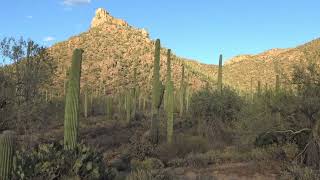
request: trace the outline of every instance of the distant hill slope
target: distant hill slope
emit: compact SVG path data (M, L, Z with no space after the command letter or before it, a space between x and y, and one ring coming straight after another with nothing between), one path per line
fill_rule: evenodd
M150 90L151 86L154 50L154 41L149 38L148 32L143 29L138 29L131 26L126 22L122 20L114 18L103 9L99 8L96 12L95 16L88 31L72 37L66 41L58 43L49 48L49 52L51 53L58 64L57 75L53 88L62 93L66 71L71 62L71 56L73 48L80 48L84 49L84 58L82 72L82 86L87 85L96 90L100 90L105 89L106 93L111 93L132 86L133 74L133 68L137 66L139 86L145 90ZM275 78L276 74L280 74L282 83L287 83L287 76L291 74L293 64L305 59L304 51L308 52L311 58L319 60L317 53L320 48L320 40L318 39L296 48L288 49L273 49L257 55L241 55L233 58L229 61L225 62L223 72L224 83L233 87L246 91L250 89L250 82L252 77L255 87L259 79L263 85L274 86ZM175 82L175 86L179 87L181 76L181 65L184 64L189 77L189 83L195 90L205 86L208 82L215 85L217 77L217 66L204 64L172 55L173 78ZM162 48L161 53L161 77L163 81L165 80L166 64L166 53L167 49ZM218 55L212 58L218 58Z
M252 77L254 83L254 87L258 86L257 85L257 81L261 81L262 85L265 86L274 87L276 75L278 74L283 85L287 84L291 74L292 74L293 65L297 64L308 59L314 60L319 62L320 58L320 39L317 39L310 42L295 48L287 49L273 49L262 53L257 55L250 55L238 56L233 58L225 63L224 68L225 82L235 87L237 87L243 90L250 90L250 82Z

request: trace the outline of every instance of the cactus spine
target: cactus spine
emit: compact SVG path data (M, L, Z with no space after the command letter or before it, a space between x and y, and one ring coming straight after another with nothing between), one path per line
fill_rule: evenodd
M79 118L79 106L80 82L81 70L82 56L83 50L81 49L75 49L73 53L68 86L66 97L65 107L64 126L64 148L67 150L71 150L75 148L77 144L78 140Z
M172 143L173 137L173 119L174 101L174 87L173 82L171 79L171 59L170 57L171 51L169 48L167 55L167 68L166 87L165 102L165 107L167 114L167 141L170 145Z
M161 40L157 39L155 45L154 65L153 69L152 98L152 112L151 131L151 142L155 144L157 144L159 140L159 110L163 96L164 88L160 80L160 41Z
M15 137L14 132L10 131L4 131L0 136L0 179L3 180L10 180L11 178L13 164L14 146Z
M222 86L223 88L222 79L222 55L220 55L219 60L218 76L218 88L221 93L222 93Z

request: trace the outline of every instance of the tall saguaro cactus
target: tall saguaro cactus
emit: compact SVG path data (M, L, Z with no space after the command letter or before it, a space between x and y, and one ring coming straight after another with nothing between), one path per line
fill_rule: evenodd
M79 108L80 86L80 80L81 72L82 56L83 50L81 49L75 49L73 53L68 86L66 97L65 107L64 126L64 148L67 150L71 150L75 148L77 144L78 140L79 118Z
M84 95L84 105L83 103L84 107L84 117L87 118L88 118L88 92L87 88L85 88Z
M182 117L184 112L185 98L185 79L184 81L185 75L185 69L183 64L182 67L182 71L180 85L180 94L179 98L180 112L179 110L180 114L180 117Z
M260 98L261 94L261 81L259 79L257 89L257 94Z
M164 97L164 108L166 112L167 110L167 104L168 89L167 91L169 83L171 80L171 49L168 49L167 54L167 65L166 80L166 85Z
M15 137L14 132L10 131L4 131L0 136L0 179L3 180L10 180L11 178L13 162L14 148L15 144Z
M170 57L171 51L169 48L167 55L167 75L166 80L165 103L165 107L167 115L167 141L170 145L172 143L173 137L173 120L174 102L174 87L173 82L171 79L171 59Z
M126 93L125 97L125 101L126 117L126 123L129 124L131 120L132 110L132 91L130 88Z
M218 88L221 93L222 91L222 86L223 88L222 79L222 55L220 55L219 60L218 76Z
M160 80L160 41L161 40L157 39L155 45L154 65L153 69L152 98L152 112L151 131L151 139L152 143L157 144L159 140L159 108L160 108L163 96L164 88L162 83Z
M278 93L280 89L280 80L279 75L276 75L275 89L276 93Z

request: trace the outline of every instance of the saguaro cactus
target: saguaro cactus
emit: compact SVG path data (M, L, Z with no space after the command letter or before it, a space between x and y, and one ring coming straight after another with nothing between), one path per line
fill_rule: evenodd
M83 50L81 49L75 49L73 53L68 86L66 97L65 107L64 126L64 148L67 150L71 150L75 148L77 144L78 140L79 118L79 108L80 86L81 66L82 60L82 56Z
M15 136L13 131L4 131L0 136L0 179L3 180L10 180L11 178L13 162L14 149L15 141Z
M113 112L112 106L113 100L111 96L106 96L106 118L107 120L111 120L112 118L112 110Z
M164 89L163 85L160 80L160 41L161 40L157 39L155 45L155 50L154 63L153 72L152 101L152 112L151 131L151 139L152 143L157 144L159 140L159 108L160 108L163 96Z
M173 120L174 102L174 87L173 82L171 79L171 59L170 57L171 51L169 48L167 55L167 73L166 82L165 106L166 111L167 115L167 141L169 144L172 143L173 135Z
M223 88L222 79L222 55L220 55L219 60L218 76L218 88L221 93L222 91L222 86Z
M131 119L132 111L132 90L130 89L126 92L125 101L126 116L126 120L127 124L129 124Z
M167 105L168 87L171 80L171 49L168 49L167 54L167 65L166 80L166 85L164 97L164 108L166 112L167 110Z
M276 75L275 89L276 93L278 93L280 89L280 80L279 75Z
M87 88L85 88L84 95L84 105L83 103L84 107L84 117L87 118L88 116L88 92Z
M258 81L257 91L257 95L260 96L261 96L261 81Z
M184 70L184 66L182 66L182 71L180 85L180 90L179 94L180 93L179 97L180 113L180 117L182 117L184 112L185 98L185 83L184 79L185 75Z

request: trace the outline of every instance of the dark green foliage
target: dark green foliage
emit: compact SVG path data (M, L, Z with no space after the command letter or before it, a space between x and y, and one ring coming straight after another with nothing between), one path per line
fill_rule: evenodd
M222 55L219 56L219 61L218 76L218 81L217 79L218 84L218 88L222 93L222 86L223 88L222 79Z
M210 120L220 119L224 122L229 122L234 121L239 119L239 113L241 109L244 104L244 101L234 90L224 86L222 95L219 90L201 90L193 94L191 101L190 107L191 113L193 117L208 117L212 119Z
M82 56L83 50L79 49L75 49L73 53L72 62L70 71L68 87L66 97L65 113L64 124L64 141L65 149L74 149L76 146L78 142L79 116L79 108L80 86L81 66L82 60Z
M1 180L10 180L11 178L13 164L13 160L15 145L15 136L14 132L10 131L5 131L1 134L0 135L0 176Z
M71 179L73 178L88 179L97 180L106 179L106 174L107 174L103 159L103 155L84 145L80 144L75 147L73 151L64 150L63 145L58 143L51 143L47 144L40 144L33 149L23 150L17 151L16 158L16 162L15 166L14 175L16 179L60 179L67 178Z
M152 94L152 112L151 131L151 141L155 144L157 144L159 140L159 109L161 105L164 91L164 87L161 81L160 80L160 40L158 39L156 40L155 49L154 64L153 71L153 75Z

